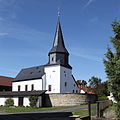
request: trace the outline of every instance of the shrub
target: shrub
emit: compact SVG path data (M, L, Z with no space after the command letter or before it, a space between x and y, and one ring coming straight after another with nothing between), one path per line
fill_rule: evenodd
M8 98L7 100L6 98L5 105L5 106L10 107L10 106L14 106L14 100L12 98Z
M100 100L108 100L107 96L100 96L99 95L98 100L102 101Z
M38 98L38 96L30 96L29 99L31 108L32 107L36 107L37 102Z

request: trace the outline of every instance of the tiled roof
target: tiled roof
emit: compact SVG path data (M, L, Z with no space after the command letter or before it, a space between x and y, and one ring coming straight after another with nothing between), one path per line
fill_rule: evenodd
M15 78L14 80L13 78L13 82L18 81L30 80L30 79L34 80L32 79L38 79L43 78L41 77L45 74L44 71L44 66L36 66L34 67L22 69L19 73Z
M12 80L15 78L3 76L0 76L0 85L5 86L12 86Z

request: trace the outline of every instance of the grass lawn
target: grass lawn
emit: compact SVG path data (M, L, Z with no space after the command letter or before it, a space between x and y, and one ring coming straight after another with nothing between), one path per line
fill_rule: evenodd
M0 108L0 112L3 113L13 113L28 112L36 112L41 111L54 110L68 108L79 107L77 106L68 106L54 107L45 107L39 108L25 107L9 107L1 106ZM72 112L73 115L80 115L82 117L83 116L87 116L88 114L88 110L86 109L81 109L78 111ZM95 115L96 109L96 108L92 108L91 112L93 116L94 113ZM85 105L78 105L81 107L87 106Z
M74 115L87 116L88 114L88 110L87 109L83 109L78 111L73 112L73 116Z
M84 109L77 111L73 112L73 116L74 115L87 116L89 115L88 110L89 109ZM91 109L91 115L94 116L96 115L96 107L95 107Z
M3 113L14 113L27 112L34 112L41 111L54 110L59 109L70 108L77 107L75 106L67 106L53 107L45 107L39 108L25 107L9 107L1 106L0 108L0 112ZM86 105L80 105L81 107Z

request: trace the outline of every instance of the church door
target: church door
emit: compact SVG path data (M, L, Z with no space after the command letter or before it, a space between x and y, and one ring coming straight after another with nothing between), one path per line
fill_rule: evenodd
M23 106L23 97L19 97L18 100L18 106Z

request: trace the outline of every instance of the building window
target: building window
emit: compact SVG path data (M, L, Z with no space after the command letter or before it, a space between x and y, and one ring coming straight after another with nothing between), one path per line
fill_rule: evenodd
M65 88L67 86L67 82L65 82Z
M34 84L32 84L31 87L31 91L35 90L34 89Z
M31 75L33 72L30 72Z
M28 85L25 85L25 91L28 91Z
M78 93L78 90L76 90L76 93Z
M20 84L18 87L18 91L20 91Z
M75 83L74 86L75 88Z
M66 78L66 73L65 76Z
M48 86L48 91L51 91L51 87L53 86L49 85Z
M52 61L54 61L54 57L52 57Z
M73 92L74 94L74 89Z

